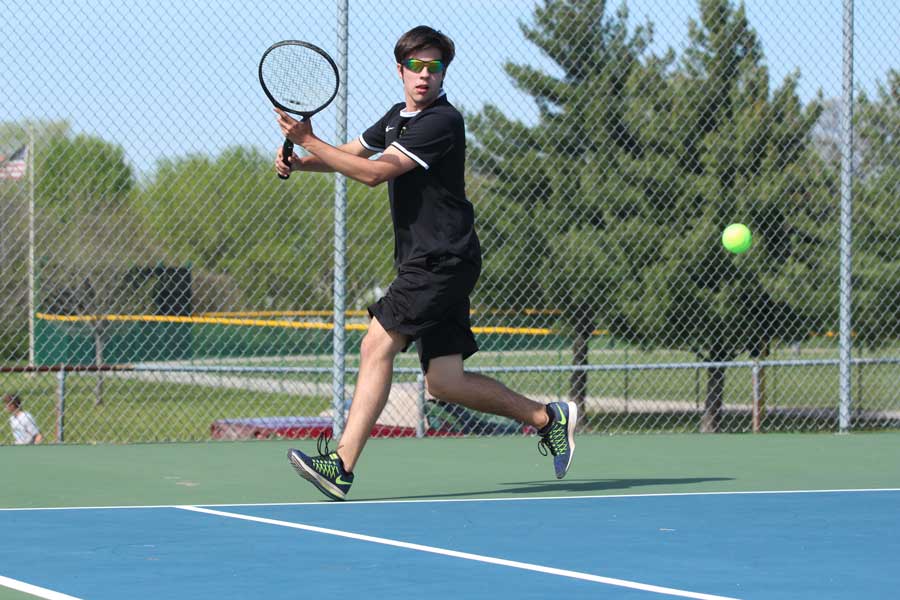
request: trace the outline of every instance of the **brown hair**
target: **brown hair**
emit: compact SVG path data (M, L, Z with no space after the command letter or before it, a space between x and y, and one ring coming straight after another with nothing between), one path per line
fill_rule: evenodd
M441 51L441 58L446 68L451 63L455 55L455 47L453 41L447 36L439 31L427 26L422 25L409 30L400 37L395 46L394 53L397 63L401 62L412 53L427 47L434 47Z
M9 404L19 408L21 404L21 400L18 394L12 393L14 394L5 394L3 398L5 403L5 404Z

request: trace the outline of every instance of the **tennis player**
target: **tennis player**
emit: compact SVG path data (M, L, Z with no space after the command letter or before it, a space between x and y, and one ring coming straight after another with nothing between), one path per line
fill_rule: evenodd
M395 237L394 254L397 276L383 297L367 308L371 319L362 343L359 377L344 430L335 452L329 451L327 440L320 438L317 457L291 448L288 457L297 472L330 498L344 500L354 478L353 471L369 435L388 399L395 356L415 341L428 392L441 400L513 419L538 428L540 451L552 454L557 478L564 477L573 459L577 406L571 402L557 402L545 405L518 394L496 380L463 370L463 361L479 349L470 326L470 296L481 271L481 250L475 229L473 207L466 195L464 178L466 141L463 117L449 101L442 87L455 51L451 38L427 26L418 26L402 35L394 49L397 71L403 85L405 101L392 106L383 117L354 140L335 148L315 136L310 120L298 121L276 108L283 135L309 152L308 157L291 156L289 169L278 150L274 166L282 176L290 171L336 172L373 187L387 181Z

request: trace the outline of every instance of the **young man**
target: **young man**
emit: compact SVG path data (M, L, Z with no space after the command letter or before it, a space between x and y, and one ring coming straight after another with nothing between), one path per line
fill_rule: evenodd
M6 409L12 415L8 418L13 435L15 444L19 445L26 444L38 444L43 441L43 437L32 415L21 408L21 398L16 394L6 394L4 397L4 402Z
M392 106L380 120L354 140L336 148L316 138L309 120L301 122L276 109L283 134L311 155L290 157L290 168L283 164L280 148L274 162L280 175L293 171L337 172L371 186L387 181L395 236L394 256L398 274L384 296L368 308L371 320L361 346L360 371L348 418L336 451L320 447L318 457L293 449L287 454L296 471L329 497L343 501L353 480L353 471L369 435L388 398L395 356L415 341L429 393L442 400L510 418L536 427L542 437L539 448L552 453L557 478L564 477L572 460L577 409L573 402L557 402L546 406L514 392L496 380L463 370L463 360L478 351L469 320L469 297L481 271L481 251L475 230L473 208L465 193L465 132L462 116L449 102L442 88L447 70L454 57L454 44L445 34L421 25L405 33L395 45L396 68L403 85L405 101Z

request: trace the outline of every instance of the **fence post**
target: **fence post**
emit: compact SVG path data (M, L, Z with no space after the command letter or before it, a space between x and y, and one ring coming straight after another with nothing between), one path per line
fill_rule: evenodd
M839 430L843 433L848 432L851 426L850 418L851 404L851 346L852 316L851 306L852 284L851 280L852 238L853 133L853 37L854 33L853 0L843 0L843 66L841 135L842 139L840 191L841 200L840 219L840 250L839 365Z
M345 348L346 272L346 224L347 182L345 176L335 173L334 221L334 241L333 320L333 371L332 375L333 435L335 439L339 439L343 429L344 420L346 356ZM343 84L339 86L336 105L337 111L336 135L341 144L346 140L347 132L348 14L348 0L338 0L338 63Z
M56 434L58 443L64 443L65 403L65 394L66 374L65 365L61 365L57 375L57 411Z
M416 432L416 437L421 438L425 436L426 432L426 421L425 406L426 390L424 374L420 373L417 376L417 409Z
M759 433L760 429L761 414L761 407L760 378L761 370L759 361L754 361L751 370L752 394L752 429L753 433Z
M33 125L29 121L28 126L29 144L27 152L28 186L28 243L27 266L28 308L28 333L29 337L28 360L28 365L32 367L36 365L35 350L35 315L36 311L35 294L35 205L34 155L35 151L34 134Z

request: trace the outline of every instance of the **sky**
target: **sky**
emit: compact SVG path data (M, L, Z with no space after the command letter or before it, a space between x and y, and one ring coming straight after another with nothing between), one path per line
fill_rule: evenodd
M324 48L338 58L337 21L339 0L305 0L301 2L161 0L150 3L86 0L53 3L39 0L5 10L0 35L0 122L32 120L68 120L76 133L88 133L122 145L130 162L140 174L151 174L158 160L200 153L215 155L231 145L249 145L274 152L281 140L271 107L259 87L256 70L260 55L271 43L283 39L304 39ZM535 3L528 0L457 0L452 3L421 3L414 8L400 0L369 1L349 0L350 27L348 69L344 79L348 95L348 133L353 138L403 97L391 50L398 36L413 26L427 23L449 34L457 44L457 57L448 73L445 89L452 103L474 112L489 103L525 123L534 123L538 113L531 99L514 88L502 69L507 60L552 71L554 65L523 37L519 23L530 23ZM841 78L843 0L746 0L747 14L761 41L774 86L795 69L801 73L798 91L803 101L812 100L820 90L828 99L841 96ZM855 0L855 78L860 88L872 93L890 68L900 68L900 3L893 0ZM697 0L629 0L630 24L652 21L656 29L652 50L660 54L670 47L679 52L688 44L688 20L698 16ZM337 113L334 104L313 119L317 134L333 143ZM612 1L609 11L621 3Z

